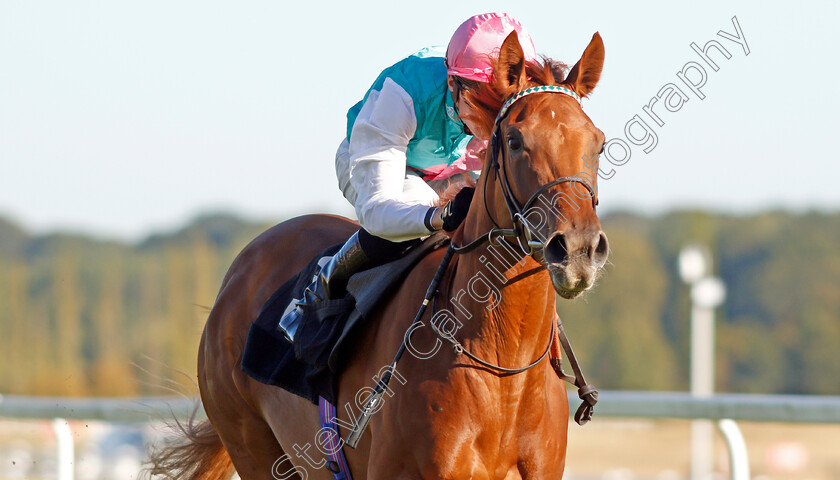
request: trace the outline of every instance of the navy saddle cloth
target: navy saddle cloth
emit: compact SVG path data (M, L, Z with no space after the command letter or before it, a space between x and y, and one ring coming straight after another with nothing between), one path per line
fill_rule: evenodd
M322 257L334 255L342 244L332 246L314 258L304 269L281 286L263 306L257 318L251 325L241 363L244 372L262 383L278 386L317 404L319 396L336 404L338 376L344 363L343 359L353 351L353 345L347 341L351 335L374 310L380 301L396 288L414 265L430 252L447 244L449 240L444 234L436 234L415 246L399 260L355 274L348 283L346 296L322 302L306 310L292 342L278 328L279 321L292 300L302 297L302 293L319 268L318 262Z

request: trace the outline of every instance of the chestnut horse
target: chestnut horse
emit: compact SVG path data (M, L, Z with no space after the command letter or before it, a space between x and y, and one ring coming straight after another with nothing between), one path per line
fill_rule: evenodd
M511 368L536 364L525 372L513 374L482 366L445 345L430 323L431 311L405 335L445 252L439 249L420 261L354 337L358 352L347 360L339 381L338 419L351 424L360 398L407 337L415 354L403 356L380 411L375 414L356 448L344 448L354 479L559 479L564 471L569 410L564 383L546 361L536 363L552 340L557 295L570 299L591 288L608 255L608 245L595 211L596 161L606 139L579 106L579 97L586 97L599 81L604 57L603 43L596 32L578 63L566 75L566 66L547 60L527 65L514 32L504 43L495 62L495 81L464 93L486 130L475 134L497 137L488 152L468 215L452 241L462 245L497 229L513 229L515 219L511 207L539 194L544 210L526 238L494 239L458 256L445 277L437 311L445 307L458 319L449 321L448 332L468 351L491 364ZM185 427L186 442L166 447L153 456L151 472L181 479L229 479L234 469L242 479L331 479L317 432L321 429L317 407L305 399L256 381L240 371L240 362L249 325L271 294L327 246L344 241L359 225L341 217L315 215L296 218L275 226L255 239L239 254L227 274L203 332L198 359L198 382L207 420ZM529 87L552 85L568 94L538 93L517 99L498 122L493 122L504 101ZM505 264L493 246L509 253L520 247L519 255ZM349 430L339 429L343 439Z

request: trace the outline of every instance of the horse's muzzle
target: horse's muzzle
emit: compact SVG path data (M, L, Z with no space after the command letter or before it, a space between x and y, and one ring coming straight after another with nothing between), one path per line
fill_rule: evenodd
M571 299L576 297L593 286L599 272L606 263L609 252L609 247L606 235L599 228L590 228L582 231L572 230L562 233L556 233L549 238L543 249L543 255L555 289L559 296L567 299Z

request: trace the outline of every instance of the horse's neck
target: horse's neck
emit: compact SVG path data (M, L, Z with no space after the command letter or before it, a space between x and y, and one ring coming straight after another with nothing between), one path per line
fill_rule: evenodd
M504 241L494 245L487 243L472 252L460 257L450 290L452 311L461 324L456 337L472 352L503 367L512 368L527 365L542 353L548 341L551 323L555 314L555 295L547 272L529 256L524 256L520 249ZM470 215L463 231L463 241L469 241L487 232L493 225L486 216Z

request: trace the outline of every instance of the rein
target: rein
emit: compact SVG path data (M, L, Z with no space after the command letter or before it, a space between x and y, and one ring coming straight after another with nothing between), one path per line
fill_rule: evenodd
M429 305L439 292L439 286L454 254L469 253L485 242L493 243L493 238L506 237L515 237L523 251L532 257L543 249L543 244L533 239L533 227L525 217L526 212L547 189L563 183L581 183L590 194L594 208L597 203L594 189L585 181L575 176L560 177L539 187L522 207L515 197L508 179L507 172L499 158L504 159L504 153L500 143L502 121L512 104L526 96L538 93L558 93L573 97L580 105L580 98L573 90L560 86L537 86L518 92L504 103L494 122L494 130L491 140L490 167L494 170L495 178L500 180L503 194L514 228L501 228L490 215L495 227L465 245L457 246L451 243L428 289L418 312L408 329L401 345L388 369L377 382L361 410L360 414L345 441L350 448L356 447L373 414L381 409L384 395L397 364L407 347L407 338L421 319ZM590 420L597 398L598 390L585 382L558 316L556 322L552 321L549 342L543 354L529 365L517 368L507 368L487 362L465 349L461 343L432 323L432 329L440 338L452 346L457 356L463 354L482 366L505 375L512 375L524 372L537 366L548 356L557 334L576 375L571 376L563 372L559 359L552 359L552 367L561 379L578 386L579 397L584 400L575 416L576 422L582 425ZM484 196L485 210L488 205ZM484 189L487 183L485 178Z
M543 354L536 360L530 364L526 366L518 368L507 368L487 362L465 349L462 344L455 339L452 335L442 331L436 324L430 323L432 329L438 336L452 346L456 356L463 354L479 364L489 369L495 370L506 375L512 375L524 372L536 366L544 360L548 355L554 342L555 332L556 325L552 322L550 339Z

